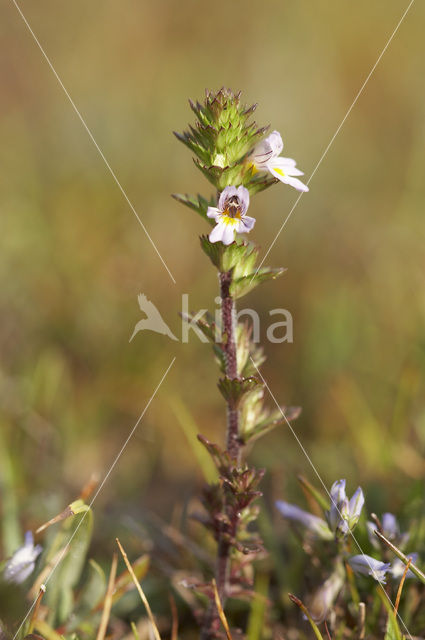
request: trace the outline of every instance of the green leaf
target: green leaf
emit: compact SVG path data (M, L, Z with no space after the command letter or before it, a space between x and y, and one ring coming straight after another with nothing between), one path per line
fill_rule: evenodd
M197 460L207 482L212 483L217 481L217 471L215 466L212 462L210 457L200 443L197 437L198 429L196 424L186 407L178 397L174 395L170 402L173 412L183 431L195 457Z
M273 269L265 267L261 269L257 272L253 272L248 275L233 280L230 286L230 294L236 299L240 298L247 294L260 284L266 281L275 279L284 273L288 269L284 268L277 268Z
M132 632L135 639L136 640L141 640L137 628L136 624L132 621L130 622Z
M318 627L312 618L307 608L300 599L292 594L288 594L291 601L299 607L308 620L312 629L317 640L323 640L323 636L322 636Z
M214 317L208 312L196 320L196 325L211 343L216 360L221 371L225 374L226 366L226 355L221 342L222 338L221 334L221 330L215 323ZM181 313L180 315L185 322L191 323L197 314L193 313Z
M205 220L212 226L215 226L215 221L207 217L207 213L208 207L216 207L216 199L212 197L209 201L199 194L195 197L187 194L172 194L172 197L179 202L194 210Z
M90 559L88 565L88 576L80 593L76 614L77 616L84 612L88 612L94 609L105 595L106 589L106 578L103 569L92 559Z
M52 544L46 554L46 564L53 561L56 556L64 550L64 554L52 575L43 601L48 607L50 611L48 618L48 623L54 627L64 624L72 612L74 604L74 596L73 592L79 581L83 570L87 552L91 540L93 525L93 515L90 507L86 506L78 514L66 520L53 540Z
M297 478L304 490L311 495L314 499L324 511L328 511L330 508L330 504L329 499L325 496L308 481L303 475L299 474Z
M262 345L257 345L251 341L249 358L247 359L241 374L244 377L250 377L257 374L259 368L263 363L266 359Z
M206 438L200 434L198 434L197 437L200 443L204 446L211 457L220 474L223 470L227 469L231 466L232 462L230 457L228 453L220 448L217 444L213 443ZM215 485L210 485L211 488Z
M214 344L221 341L221 331L215 323L214 317L208 312L196 320L196 325L207 338L210 342ZM197 314L189 312L190 313L181 313L180 315L185 322L191 323Z
M251 243L247 243L247 249L242 259L235 263L232 276L233 276L233 281L253 273L255 268L255 265L257 261L259 252L259 248Z
M13 461L13 457L7 449L4 434L6 433L5 424L0 425L0 493L2 500L2 521L1 525L2 535L3 554L7 557L11 555L23 544L23 540L20 528L18 503L15 489L16 483L15 470Z
M384 640L402 640L402 635L398 624L396 615L393 609L393 606L391 601L381 587L377 587L377 591L378 595L387 611L388 615Z
M247 636L247 640L261 640L262 636L262 631L264 627L264 620L267 607L267 597L270 578L268 574L263 572L259 572L256 577L255 582L255 595L251 602L250 613L248 621Z
M290 422L298 418L301 412L301 407L282 407L283 414L278 410L275 411L256 425L251 429L244 432L242 436L245 443L254 441L268 433L276 427L282 425L286 425L287 421Z
M247 172L244 177L243 184L249 191L251 196L257 193L262 191L279 182L279 180L265 173L260 173L255 175L255 177L250 177L253 175L249 172Z
M36 631L37 631L42 635L45 640L64 640L64 637L56 632L49 624L42 620L38 619L35 623L34 627Z
M226 246L221 242L211 243L206 235L200 237L201 246L204 252L210 259L216 268L221 272L226 272L230 271L248 255L253 250L253 246L243 241L234 242L231 244Z
M216 359L216 360L222 373L225 373L226 369L226 356L225 352L221 346L216 344L213 345L213 349Z
M220 379L218 383L218 387L223 396L232 408L237 408L245 395L259 387L263 387L263 383L255 377L244 378L238 379L240 378L231 379L226 376L226 377Z

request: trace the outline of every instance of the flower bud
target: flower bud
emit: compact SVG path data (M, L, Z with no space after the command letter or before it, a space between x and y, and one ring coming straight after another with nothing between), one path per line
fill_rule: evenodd
M354 529L360 517L364 502L364 497L361 487L358 488L349 501L345 489L346 482L344 478L335 482L332 487L330 492L331 500L331 505L330 509L326 514L330 529L334 533L337 538L346 536Z

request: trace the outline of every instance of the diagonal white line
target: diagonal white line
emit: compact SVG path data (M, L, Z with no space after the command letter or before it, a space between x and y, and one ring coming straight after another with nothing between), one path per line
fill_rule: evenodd
M136 210L119 181L116 175L94 137L92 133L56 71L51 61L44 50L27 20L22 11L15 0L12 1L49 66L79 119L110 173L129 206L139 223L170 277L175 285L176 281L141 219Z
M174 357L166 370L157 386L148 401L146 405L114 460L88 506L91 508L108 479L137 428L140 423L174 363L177 357ZM86 511L83 515L75 530L69 539L47 577L44 584L46 586L60 563L66 554L73 539L87 515L88 511ZM15 640L26 621L34 608L38 598L38 594L37 597L32 604L12 639Z
M370 79L379 63L393 39L413 4L415 0L411 0L381 52L366 78L355 97L352 103L322 154L306 183L308 186L321 164L339 133ZM277 240L282 231L298 204L304 193L305 192L301 192L295 202L267 250L253 277L254 278L263 264Z
M267 382L264 378L251 356L249 357L258 374L280 412L290 430L308 461L319 481L339 515L343 520L343 517L337 505L333 499L311 458L294 430L278 402L272 392ZM358 541L352 532L350 530L350 535L359 551L364 556L366 561L369 565L369 568L373 571L366 554L363 551ZM398 612L397 611L397 616L404 628L407 634L411 640L413 639L406 625ZM394 609L394 604L382 585L380 582L379 585L386 597Z

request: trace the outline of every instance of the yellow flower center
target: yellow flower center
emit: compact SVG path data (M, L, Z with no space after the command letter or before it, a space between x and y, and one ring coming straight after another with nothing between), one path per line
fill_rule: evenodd
M285 174L282 169L274 167L274 171L279 174L283 177L285 177Z
M235 226L241 218L240 210L233 215L226 209L223 213L222 216L222 220L226 225Z

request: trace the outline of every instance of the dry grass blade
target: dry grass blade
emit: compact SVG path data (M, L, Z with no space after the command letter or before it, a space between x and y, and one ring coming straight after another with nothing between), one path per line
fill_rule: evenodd
M32 634L36 622L41 601L43 596L46 591L46 587L43 583L40 587L39 593L33 609L27 633Z
M150 621L152 625L154 635L156 640L161 640L161 639L154 617L147 599L128 559L127 555L122 546L118 538L116 538L116 541L121 553L128 570L138 591L142 601L145 607Z
M290 600L300 608L307 618L317 639L318 640L323 640L323 637L318 628L316 624L312 618L307 608L304 604L299 598L292 594L288 594Z
M104 606L101 619L97 635L96 640L104 640L110 615L112 604L112 599L115 582L117 566L117 554L114 553L113 555L110 574L109 577L106 595L104 602Z
M217 609L221 622L226 632L227 640L232 640L232 638L229 627L219 596L215 579L213 579L212 583L214 592L214 596Z
M360 602L359 604L358 623L358 636L359 640L364 640L365 636L365 632L366 612L366 606L364 602Z
M411 558L409 558L409 560L405 568L398 588L397 593L396 599L394 607L394 614L397 615L398 610L402 592L407 573L410 567L411 562Z
M44 523L36 529L35 534L39 534L52 525L57 523L74 515L74 512L69 504L61 513Z
M98 487L100 481L100 477L98 473L93 473L89 479L89 481L84 485L78 498L84 502L87 502L88 499Z
M171 640L177 640L178 638L178 613L177 608L174 597L170 594L169 596L169 600L172 614L172 623L171 636Z
M332 640L330 635L326 620L325 619L324 624L328 640Z

